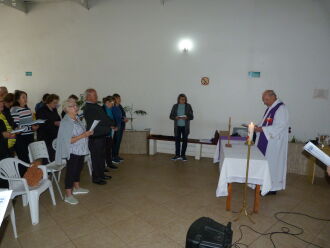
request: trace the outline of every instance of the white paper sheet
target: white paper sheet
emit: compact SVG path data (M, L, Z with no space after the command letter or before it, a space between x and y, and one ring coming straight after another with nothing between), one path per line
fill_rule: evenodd
M0 226L1 226L4 216L6 212L7 207L10 199L11 198L12 190L3 190L5 191L0 191Z
M25 127L19 128L14 130L9 133L14 134L26 131L28 129L26 125Z
M45 123L46 121L47 120L38 119L31 122L23 123L22 122L21 127L28 126L36 125Z
M311 142L309 142L304 146L304 150L305 150L325 164L325 165L330 166L330 156L329 156L321 150Z
M101 120L94 120L89 131L93 131L100 121Z

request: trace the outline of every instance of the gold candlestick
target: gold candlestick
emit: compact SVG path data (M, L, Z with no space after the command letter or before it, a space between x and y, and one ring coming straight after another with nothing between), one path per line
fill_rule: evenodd
M247 198L248 177L249 173L249 167L251 148L251 139L249 138L247 142L248 142L248 147L247 160L246 173L246 177L244 186L243 197L243 204L238 216L234 221L236 221L243 215L247 216L252 223L254 224L256 223L252 220L251 215L249 212L248 214Z
M231 117L229 118L228 133L228 142L225 146L229 148L233 147L232 146L230 143L230 139L231 125Z

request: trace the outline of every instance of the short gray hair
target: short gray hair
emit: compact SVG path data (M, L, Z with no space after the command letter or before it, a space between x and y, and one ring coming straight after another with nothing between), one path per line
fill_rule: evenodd
M88 95L93 92L96 92L96 90L92 88L88 88L90 89L86 89L84 95L84 99L86 100Z
M69 105L76 104L76 101L74 99L70 99L70 98L66 100L62 103L62 109L66 114L67 112L67 108L71 106Z
M273 97L277 98L277 96L274 90L265 90L263 94L265 94L269 96L275 96Z

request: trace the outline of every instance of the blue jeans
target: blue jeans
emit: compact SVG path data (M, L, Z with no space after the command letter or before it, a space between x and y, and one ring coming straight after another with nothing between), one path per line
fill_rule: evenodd
M182 135L182 143L181 156L185 156L186 151L187 147L188 135L186 135L185 128L184 126L178 126L177 129L177 133L175 137L176 152L176 156L180 156L181 137Z

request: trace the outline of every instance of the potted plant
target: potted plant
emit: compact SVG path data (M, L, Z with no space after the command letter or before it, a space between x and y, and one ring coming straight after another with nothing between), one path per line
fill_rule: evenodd
M138 115L144 116L147 115L147 112L143 110L135 110L133 106L133 104L130 106L126 106L124 107L125 113L126 111L129 115L128 119L130 120L130 124L131 128L129 129L133 130L133 120L136 118L132 117L135 115L133 114Z

